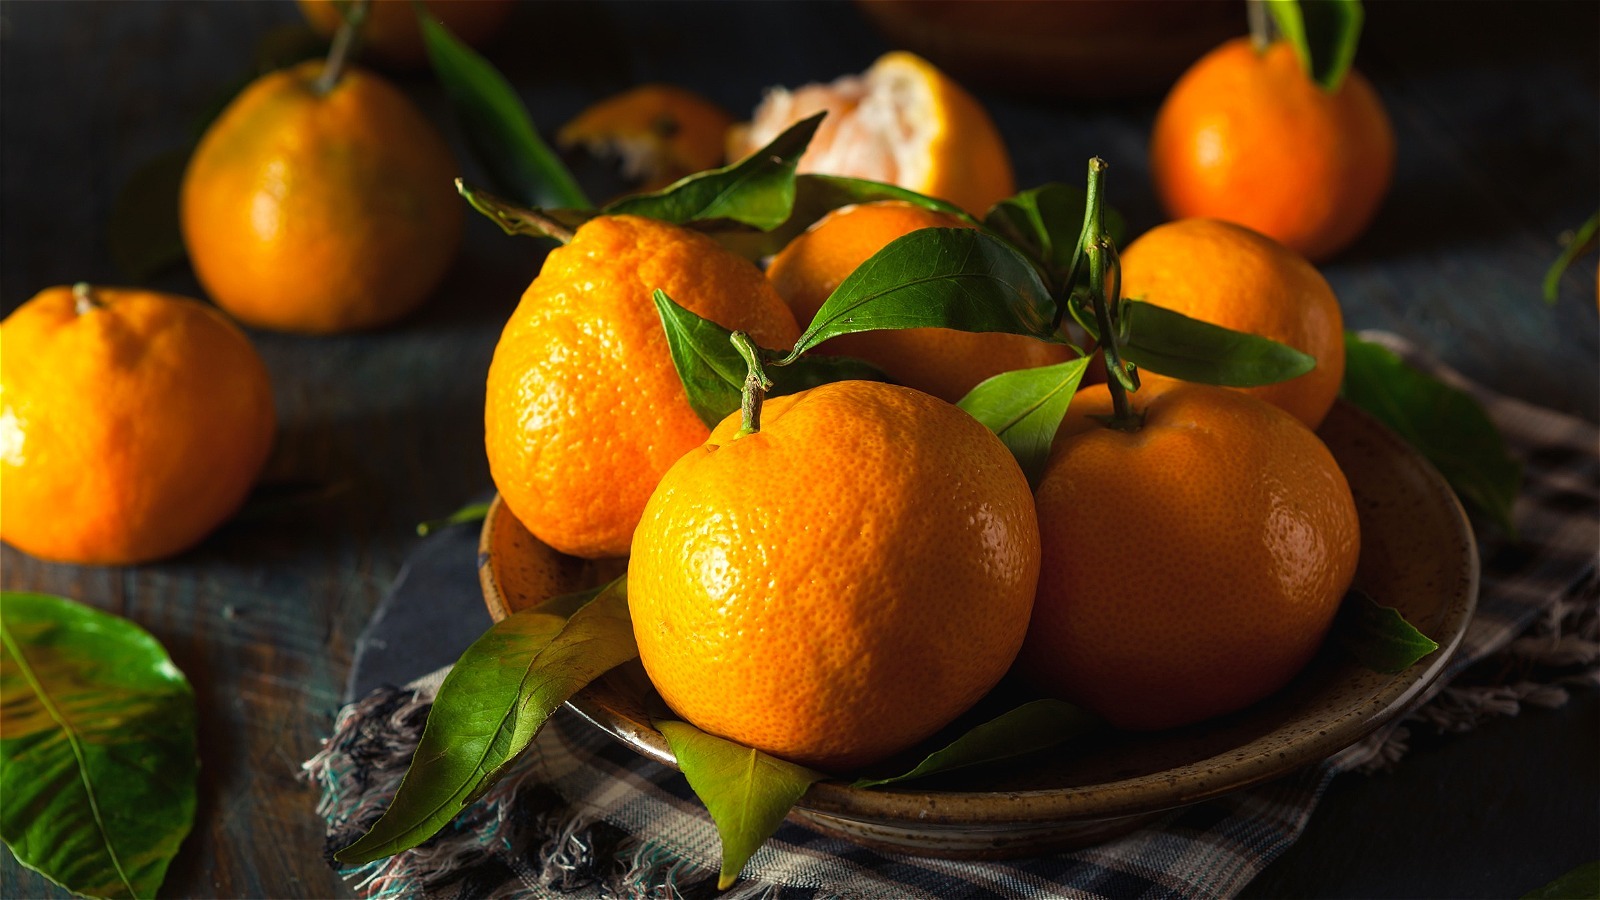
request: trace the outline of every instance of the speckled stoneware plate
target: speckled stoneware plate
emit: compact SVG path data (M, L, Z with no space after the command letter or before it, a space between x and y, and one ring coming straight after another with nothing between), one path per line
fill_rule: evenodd
M1166 811L1284 775L1344 749L1405 709L1441 671L1470 622L1478 591L1478 556L1470 527L1453 493L1432 467L1384 427L1341 401L1319 432L1348 475L1362 525L1362 551L1355 583L1380 603L1394 606L1442 648L1404 673L1388 676L1359 667L1335 647L1326 648L1285 690L1248 710L1187 728L1151 734L1104 731L1083 741L985 769L956 772L902 789L862 790L833 781L815 784L796 806L792 816L812 826L882 849L948 857L996 857L1028 855L1097 842L1132 829ZM623 571L621 561L589 562L561 556L532 537L497 499L483 527L478 568L487 606L496 620L551 596L598 584ZM647 706L664 710L636 663L601 678L569 703L584 718L651 759L674 765L664 738L651 727Z

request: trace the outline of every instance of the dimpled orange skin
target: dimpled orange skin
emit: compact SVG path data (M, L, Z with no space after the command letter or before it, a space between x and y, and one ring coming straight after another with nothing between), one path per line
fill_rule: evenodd
M786 350L799 336L792 315L756 267L697 233L655 220L629 216L602 216L582 225L570 243L551 252L501 334L488 375L485 422L490 472L504 502L533 535L563 553L590 558L626 555L634 528L655 484L672 463L705 440L710 430L693 412L673 363L651 292L659 288L684 307L729 329L747 331L761 346Z
M1271 338L1309 354L1316 360L1314 370L1280 383L1238 389L1286 410L1313 429L1319 426L1338 394L1345 367L1342 312L1338 300L1322 275L1300 255L1249 229L1218 220L1190 219L1160 225L1135 240L1121 255L1122 293L1214 324ZM1140 372L1145 384L1171 380L1151 372Z
M911 388L866 382L841 382L766 401L760 432L737 438L738 413L717 426L706 445L687 454L663 478L635 535L629 573L629 603L641 659L654 685L674 711L702 729L822 771L847 772L911 746L946 724L985 694L1010 667L1025 632L1038 572L1038 535L1029 486L1000 440L963 411Z
M363 27L361 46L363 52L370 51L391 65L402 67L420 67L428 62L426 49L412 4L406 0L375 0L370 5L367 20ZM471 46L479 46L495 34L505 23L514 9L514 0L424 0L427 12L447 28L455 37ZM303 16L314 31L324 38L332 38L343 22L343 17L334 0L298 0Z
M238 509L270 453L277 424L268 372L246 336L215 309L181 297L131 289L95 288L91 295L103 306L79 312L71 287L42 290L0 325L0 539L34 556L60 562L111 565L139 563L171 556L197 543Z
M833 338L817 348L816 353L856 357L877 365L897 383L917 388L954 404L984 379L1007 371L1064 362L1072 352L1067 347L1020 335L924 328L865 332ZM768 277L805 327L829 295L862 263L893 240L925 227L971 227L958 218L903 202L889 201L864 204L835 210L790 243L769 264Z
M1359 548L1359 523L1347 481L1324 444L1297 420L1249 396L1205 385L1171 384L1142 389L1133 397L1146 419L1135 434L1110 429L1086 417L1113 412L1106 386L1088 387L1075 398L1036 495L1042 544L1040 588L1019 667L1040 688L1092 710L1122 728L1148 730L1180 726L1243 708L1282 688L1316 653L1354 576Z
M372 328L395 321L419 306L438 284L454 259L463 224L462 204L453 187L456 166L443 139L404 95L378 76L350 67L326 96L319 97L311 87L323 68L319 60L263 76L244 90L206 132L188 165L181 193L181 230L198 278L214 301L241 321L261 328L317 334Z
M1240 223L1268 235L1315 261L1326 260L1353 241L1373 219L1391 183L1395 158L1394 132L1380 99L1365 78L1351 68L1336 93L1329 95L1303 72L1290 44L1280 41L1258 55L1247 37L1225 43L1195 63L1175 84L1158 113L1151 142L1151 169L1158 194L1171 218L1214 217Z

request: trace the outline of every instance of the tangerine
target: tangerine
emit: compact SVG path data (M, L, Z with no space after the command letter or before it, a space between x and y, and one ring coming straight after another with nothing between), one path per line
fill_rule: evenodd
M1146 386L1129 398L1144 420L1134 431L1118 430L1094 418L1114 411L1106 385L1080 390L1063 424L1036 495L1042 546L1040 588L1019 667L1032 682L1129 730L1176 727L1243 708L1282 688L1316 653L1354 576L1359 550L1359 522L1347 481L1330 452L1306 426L1275 407L1241 393L1204 385L1168 383Z
M597 217L579 227L569 243L552 251L508 322L496 347L488 375L485 420L487 453L492 478L504 502L532 534L563 553L585 557L624 556L644 506L660 477L681 455L704 442L710 430L690 407L651 295L659 288L682 306L725 327L750 332L764 347L791 347L799 335L792 315L757 267L697 232L655 220L626 215Z
M268 458L277 426L268 372L246 335L216 310L187 298L144 290L78 286L46 288L0 322L0 453L0 539L38 558L79 564L124 565L165 558L195 545L238 509Z
M304 333L329 333L376 327L400 318L422 303L438 284L454 259L463 224L462 206L453 186L456 166L442 137L401 92L374 74L348 67L324 93L323 62L314 60L260 77L234 99L202 137L187 167L181 191L181 229L196 275L214 301L241 321L257 327Z
M720 165L727 133L733 118L718 106L691 91L665 84L646 84L591 105L559 130L556 141L564 148L582 146L592 154L618 157L624 177L641 182L640 191L657 191L686 176Z
M1264 336L1309 354L1316 361L1314 370L1280 383L1238 389L1285 409L1313 429L1319 425L1339 392L1344 370L1343 318L1338 300L1322 275L1297 253L1256 232L1228 222L1211 219L1186 219L1158 226L1134 241L1122 254L1122 293L1217 325ZM1147 384L1170 379L1147 370L1140 375Z
M1001 441L964 411L916 390L887 384L846 380L765 402L760 431L740 436L741 417L734 413L664 475L634 536L628 581L629 604L642 664L670 708L703 730L826 772L851 770L909 747L948 723L988 692L1010 667L1026 630L1038 572L1038 537L1030 486Z
M1247 37L1226 42L1196 62L1175 84L1158 112L1151 142L1151 169L1158 195L1171 218L1216 217L1253 228L1317 262L1329 258L1357 238L1376 213L1391 183L1395 157L1393 129L1379 97L1361 74L1351 68L1335 92L1328 93L1305 73L1289 42L1277 41L1259 53Z
M397 67L417 67L428 63L428 56L413 4L404 0L372 0L362 30L362 47L383 61ZM480 46L499 31L514 9L514 0L420 0L427 13L442 24L458 39L471 46ZM302 14L312 29L325 39L331 39L345 20L339 8L341 0L298 0Z
M836 337L817 348L819 353L857 357L877 365L896 382L920 389L954 404L984 379L1008 371L1063 362L1072 353L1068 347L1021 335L965 332L949 329L920 328L863 332ZM925 227L973 227L957 217L900 201L882 201L835 209L787 245L770 263L767 275L801 323L809 322L837 286L867 259L895 239Z

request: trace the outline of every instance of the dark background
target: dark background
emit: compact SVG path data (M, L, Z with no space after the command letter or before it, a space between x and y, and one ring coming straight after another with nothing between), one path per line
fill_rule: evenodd
M491 488L481 446L483 379L498 332L540 263L540 249L473 216L461 256L446 284L419 314L383 332L325 339L252 332L273 376L282 431L256 502L199 547L170 562L133 568L84 568L38 562L7 547L0 554L4 588L59 593L134 619L158 636L197 688L204 784L196 828L173 865L164 895L345 895L323 858L315 792L298 770L331 728L358 635L416 543L414 524L446 513ZM1400 151L1395 187L1370 231L1324 270L1341 299L1349 327L1394 330L1497 389L1595 421L1600 414L1600 358L1593 255L1568 274L1555 308L1539 300L1540 279L1559 250L1557 238L1600 206L1600 4L1371 2L1359 61L1393 116ZM107 229L119 192L154 158L182 152L272 31L301 21L292 2L6 2L0 5L0 298L7 313L43 287L79 281L127 283L108 250ZM1600 855L1600 704L1591 690L1563 711L1532 710L1464 736L1423 737L1395 774L1338 778L1303 839L1250 888L1258 896L1516 896ZM890 45L847 3L524 2L488 54L513 81L547 135L589 103L647 79L680 83L744 115L766 86L826 79L863 70ZM1145 143L1158 100L1049 99L978 90L1012 149L1020 187L1055 180L1077 183L1091 154L1110 161L1109 196L1137 232L1162 220L1145 172ZM394 77L460 145L436 87L424 72ZM60 894L3 854L0 896ZM165 290L202 295L182 266L152 281Z

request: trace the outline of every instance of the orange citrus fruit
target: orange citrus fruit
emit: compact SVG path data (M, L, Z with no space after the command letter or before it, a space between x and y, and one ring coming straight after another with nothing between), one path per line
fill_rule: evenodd
M1157 115L1151 145L1151 168L1157 192L1171 218L1214 217L1243 224L1275 239L1313 260L1327 259L1356 239L1373 217L1390 185L1395 161L1394 133L1381 101L1366 79L1352 68L1334 93L1327 93L1303 71L1290 43L1279 41L1260 54L1246 37L1222 44L1193 65L1172 88Z
M133 289L79 287L44 289L0 324L0 539L36 557L63 562L112 565L139 563L170 556L195 545L239 508L269 455L277 426L268 372L247 337L216 310L184 297Z
M407 0L372 0L361 34L361 48L393 66L412 67L424 65L429 59L412 3ZM491 38L505 23L514 8L514 0L421 0L428 14L445 26L453 35L468 45L479 46ZM331 39L344 20L339 8L340 0L298 0L302 14L313 30L326 39Z
M1069 358L1070 348L1025 336L926 328L872 331L840 336L821 345L816 352L861 358L879 367L896 382L922 390L954 403L980 382L1002 372L1057 363ZM926 227L972 227L955 217L903 202L885 201L836 209L786 246L769 264L768 276L803 325L810 322L829 294L864 261L896 238Z
M1130 398L1145 418L1137 432L1119 431L1088 417L1113 412L1106 386L1087 387L1075 398L1036 494L1042 545L1040 588L1019 667L1036 684L1130 729L1171 728L1242 708L1280 689L1312 658L1328 629L1354 575L1359 549L1359 524L1349 486L1330 452L1306 426L1276 408L1248 396L1209 385L1169 384L1142 388Z
M454 259L463 223L462 205L453 187L456 166L443 139L403 94L378 76L350 67L324 95L317 84L324 62L311 61L264 76L245 88L208 129L188 164L181 193L181 223L185 242L198 279L215 302L248 325L304 333L340 332L386 325L413 310L433 291Z
M551 252L501 334L488 375L485 421L489 469L503 501L534 536L563 553L586 557L626 555L633 530L656 483L672 463L705 440L710 431L691 408L673 362L651 292L659 288L682 306L729 329L748 331L763 347L790 348L799 336L793 317L757 267L700 234L670 224L633 216L604 216L583 224L569 243Z
M827 112L797 170L855 177L890 183L951 202L979 216L1016 190L1008 149L985 109L970 94L928 62L907 52L892 52L881 57L863 75L842 77L829 84L809 84L792 91L776 87L766 95L747 126L735 127L729 134L728 157L741 158L765 145L793 123L822 111Z
M688 90L665 84L646 84L598 102L561 128L556 139L563 148L582 146L593 155L619 158L623 177L641 182L640 191L656 191L690 174L717 167L722 161L727 131L734 119L718 106Z
M951 404L906 387L848 380L765 402L760 431L739 437L740 416L731 416L669 470L652 496L634 538L628 578L629 604L642 664L670 708L699 728L792 761L830 771L847 771L909 747L948 723L986 693L1010 667L1025 632L1038 572L1038 535L1028 483L1003 443L978 422Z
M1344 373L1343 319L1338 300L1322 275L1299 254L1247 228L1219 220L1187 219L1161 225L1136 239L1122 254L1122 293L1214 324L1270 338L1313 356L1316 368L1300 376L1274 384L1239 389L1284 409L1313 429L1320 424L1337 395ZM1164 376L1142 372L1145 384L1164 380Z

